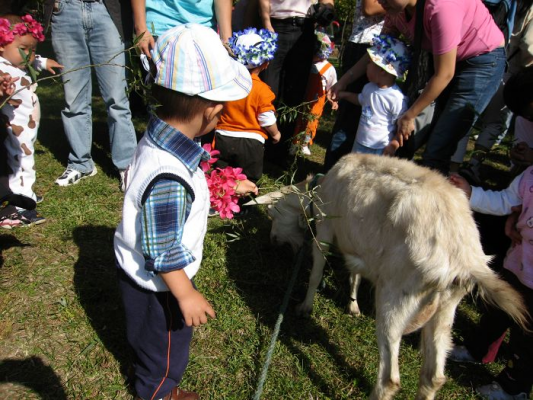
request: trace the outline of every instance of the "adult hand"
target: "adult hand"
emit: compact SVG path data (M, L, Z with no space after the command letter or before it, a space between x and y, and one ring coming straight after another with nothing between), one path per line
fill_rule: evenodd
M327 92L327 97L328 101L333 102L339 100L338 96L340 92L345 90L346 86L342 83L342 79L336 82Z
M518 220L519 216L522 211L522 207L521 205L515 206L511 208L512 212L508 217L505 224L505 233L511 240L513 246L521 244L522 240L521 235L517 229L516 224Z
M55 72L54 68L58 69L62 69L65 67L56 61L52 59L47 59L46 66L47 67L45 67L47 71L54 75L56 74L56 70Z
M155 41L151 33L147 30L138 35L141 36L137 44L138 47L144 55L145 54L150 60L151 58L151 49L153 49L155 45Z
M397 121L397 138L399 141L401 147L404 143L410 136L415 128L415 119L406 113L405 113L399 117Z

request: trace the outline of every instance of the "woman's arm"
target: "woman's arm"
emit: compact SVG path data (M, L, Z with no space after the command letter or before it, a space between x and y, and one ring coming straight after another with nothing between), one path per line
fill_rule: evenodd
M147 57L151 58L150 50L154 47L155 41L150 31L147 27L146 18L146 4L145 0L131 0L131 4L133 13L133 17L135 34L137 36L143 35L141 39L138 43L139 48Z
M231 24L232 12L232 0L215 0L214 2L216 19L219 27L219 32L222 42L225 44L232 35L232 28Z
M364 16L367 17L374 17L381 16L385 15L385 11L383 7L379 4L377 0L362 0L362 11Z
M270 4L270 0L259 0L259 4L260 16L264 28L272 32L275 32L271 24L270 17L270 10L271 12Z
M356 80L362 76L366 71L367 64L371 61L367 52L364 56L359 59L359 61L342 76L335 85L333 85L327 93L327 97L329 101L336 101L339 92L345 90L348 85Z
M414 122L415 118L441 94L451 81L455 73L455 69L457 54L457 47L445 54L433 56L435 72L420 95L410 108L397 120L398 129L398 133L404 141L409 137L414 130L415 126Z

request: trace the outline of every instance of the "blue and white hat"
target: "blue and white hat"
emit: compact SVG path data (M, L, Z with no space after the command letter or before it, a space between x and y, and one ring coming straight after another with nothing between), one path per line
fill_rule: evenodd
M247 96L252 86L251 76L244 66L230 57L214 30L198 24L191 23L178 26L165 32L160 36L151 52L152 58L157 70L154 83L169 89L189 95L197 95L206 99L221 102L241 99Z
M331 40L329 36L325 33L320 31L316 31L315 34L317 38L318 43L317 44L317 49L315 53L320 59L328 59L331 55L335 47L334 43Z
M235 32L229 40L229 45L235 56L238 61L249 69L255 68L268 61L272 60L277 49L277 33L264 29L257 30L256 28L248 28L243 31Z
M405 43L398 39L388 35L376 35L373 40L372 47L367 50L370 57L373 62L391 74L401 79L408 69L411 62L411 52Z

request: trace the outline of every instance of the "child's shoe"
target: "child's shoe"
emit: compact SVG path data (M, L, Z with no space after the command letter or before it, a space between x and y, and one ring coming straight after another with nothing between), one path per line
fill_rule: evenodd
M464 346L460 345L455 345L449 355L448 358L453 361L458 362L475 363L479 363L471 354L468 349Z
M476 390L477 394L481 396L484 400L528 400L529 396L524 392L514 395L509 394L503 390L499 383L494 381L491 384L478 387Z
M46 222L46 218L41 215L40 213L35 210L22 210L24 211L19 211L19 214L24 218L31 222L29 223L33 225L38 225L43 223Z
M307 145L303 145L305 146L302 146L301 151L303 155L310 156L311 154L311 152L308 146Z
M31 223L28 219L23 217L20 213L16 212L9 215L0 218L0 228L7 229L9 230L14 228L21 227L26 227L31 225Z

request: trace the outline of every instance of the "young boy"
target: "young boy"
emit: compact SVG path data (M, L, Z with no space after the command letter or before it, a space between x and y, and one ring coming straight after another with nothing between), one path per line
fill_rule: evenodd
M410 54L404 43L397 39L386 35L375 36L372 48L367 49L371 60L367 66L367 77L369 81L364 87L360 94L343 91L338 93L337 100L343 99L362 107L362 114L360 119L352 152L371 154L378 154L393 155L399 146L398 140L393 139L396 129L396 120L407 108L407 98L396 84L396 79L402 79L408 68L410 61Z
M27 72L28 64L32 64L38 69L46 68L50 73L55 74L53 68L63 68L56 61L35 56L35 50L38 42L44 40L43 29L41 25L29 15L21 17L9 14L0 17L0 74L7 74L16 79L13 95L2 108L1 111L7 123L7 132L4 144L6 150L10 189L15 193L24 195L39 202L43 199L35 194L32 188L36 178L34 154L34 144L36 140L40 119L40 106L36 92L37 84L33 84L31 79ZM47 220L35 210L26 210L19 207L17 215L13 215L13 220L18 219L18 226L43 223ZM27 55L24 58L21 53Z
M243 99L226 103L217 125L213 145L220 153L216 166L222 168L228 165L242 168L245 175L252 181L257 182L263 174L264 141L270 138L274 144L278 143L281 137L276 121L275 108L273 104L275 96L270 87L260 80L259 74L266 69L276 50L277 34L264 29L249 28L241 32L234 33L229 42L229 46L239 62L245 66L250 73L252 81L252 89L249 95Z
M114 248L118 266L119 282L125 310L128 340L135 353L135 370L137 399L197 399L199 395L177 388L188 363L192 327L206 323L208 316L215 317L215 313L206 299L196 290L192 280L202 261L203 240L206 232L209 206L209 194L204 174L199 167L200 162L208 159L209 155L194 140L213 130L217 123L225 102L246 97L251 88L251 78L245 67L230 58L217 35L212 29L195 24L185 24L169 30L159 37L152 52L156 73L152 91L153 96L159 104L149 122L145 135L139 143L125 178L126 186L122 220L115 233ZM244 180L237 186L240 193L257 192L256 185Z
M337 74L333 65L327 61L334 49L334 45L331 41L328 35L322 32L316 32L316 50L313 58L313 62L308 80L306 94L304 100L305 103L309 103L309 115L300 115L297 120L295 127L293 143L290 150L290 154L295 154L299 146L303 155L312 155L309 147L313 142L324 108L326 100L326 93L337 81ZM337 102L332 102L332 108L337 110L338 106Z

